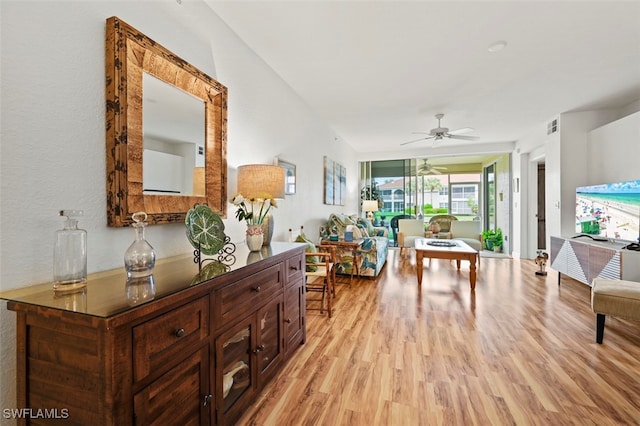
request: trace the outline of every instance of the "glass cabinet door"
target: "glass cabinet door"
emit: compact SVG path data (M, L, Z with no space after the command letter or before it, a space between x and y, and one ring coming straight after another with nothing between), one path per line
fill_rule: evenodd
M251 343L252 333L252 320L248 319L220 336L217 340L216 347L218 357L218 362L222 364L222 377L217 379L222 383L222 410L225 414L240 399L245 395L250 393L253 387L251 369L252 366L251 361L252 347ZM220 391L220 384L218 388Z
M283 320L282 322L283 308L282 297L278 297L257 312L258 325L257 345L254 352L256 355L258 372L261 377L269 374L272 369L271 367L279 362L283 352L284 347L283 330Z

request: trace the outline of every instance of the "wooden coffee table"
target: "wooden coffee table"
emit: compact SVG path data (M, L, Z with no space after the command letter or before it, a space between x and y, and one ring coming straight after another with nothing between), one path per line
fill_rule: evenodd
M471 290L475 289L476 279L476 266L478 258L478 252L462 241L456 240L430 239L426 238L420 238L415 241L416 259L416 264L418 284L421 285L423 272L423 260L425 257L443 259L451 259L456 260L457 268L460 270L461 260L468 260L470 263L470 270L469 277Z

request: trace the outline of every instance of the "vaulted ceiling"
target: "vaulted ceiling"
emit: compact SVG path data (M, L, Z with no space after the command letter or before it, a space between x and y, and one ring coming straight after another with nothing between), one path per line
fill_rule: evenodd
M209 6L347 142L358 152L395 152L397 156L405 152L430 154L432 141L422 141L406 145L399 144L420 137L411 132L427 132L436 126L435 113L445 113L442 125L451 129L470 127L475 131L464 134L480 137L477 141L442 141L474 151L474 145L516 141L534 127L551 120L564 112L619 107L640 99L640 1L594 1L496 1L225 1L209 0ZM507 43L502 50L490 52L489 47L500 40Z

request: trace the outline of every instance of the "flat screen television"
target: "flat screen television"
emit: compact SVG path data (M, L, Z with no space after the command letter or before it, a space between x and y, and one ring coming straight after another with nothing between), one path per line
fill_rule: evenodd
M603 238L636 242L640 236L640 180L628 181L580 187L576 188L576 233Z

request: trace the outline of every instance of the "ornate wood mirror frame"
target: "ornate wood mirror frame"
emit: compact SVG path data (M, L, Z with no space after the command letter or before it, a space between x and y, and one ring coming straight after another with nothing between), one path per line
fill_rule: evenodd
M106 136L107 212L108 225L116 227L127 226L132 223L131 214L138 211L145 211L148 215L148 222L154 224L180 222L184 220L187 211L197 204L206 204L221 216L226 218L227 192L226 127L227 123L227 88L190 64L116 17L107 18L106 37ZM143 140L142 83L143 73L147 73L204 101L205 127L205 196L153 195L143 193Z

